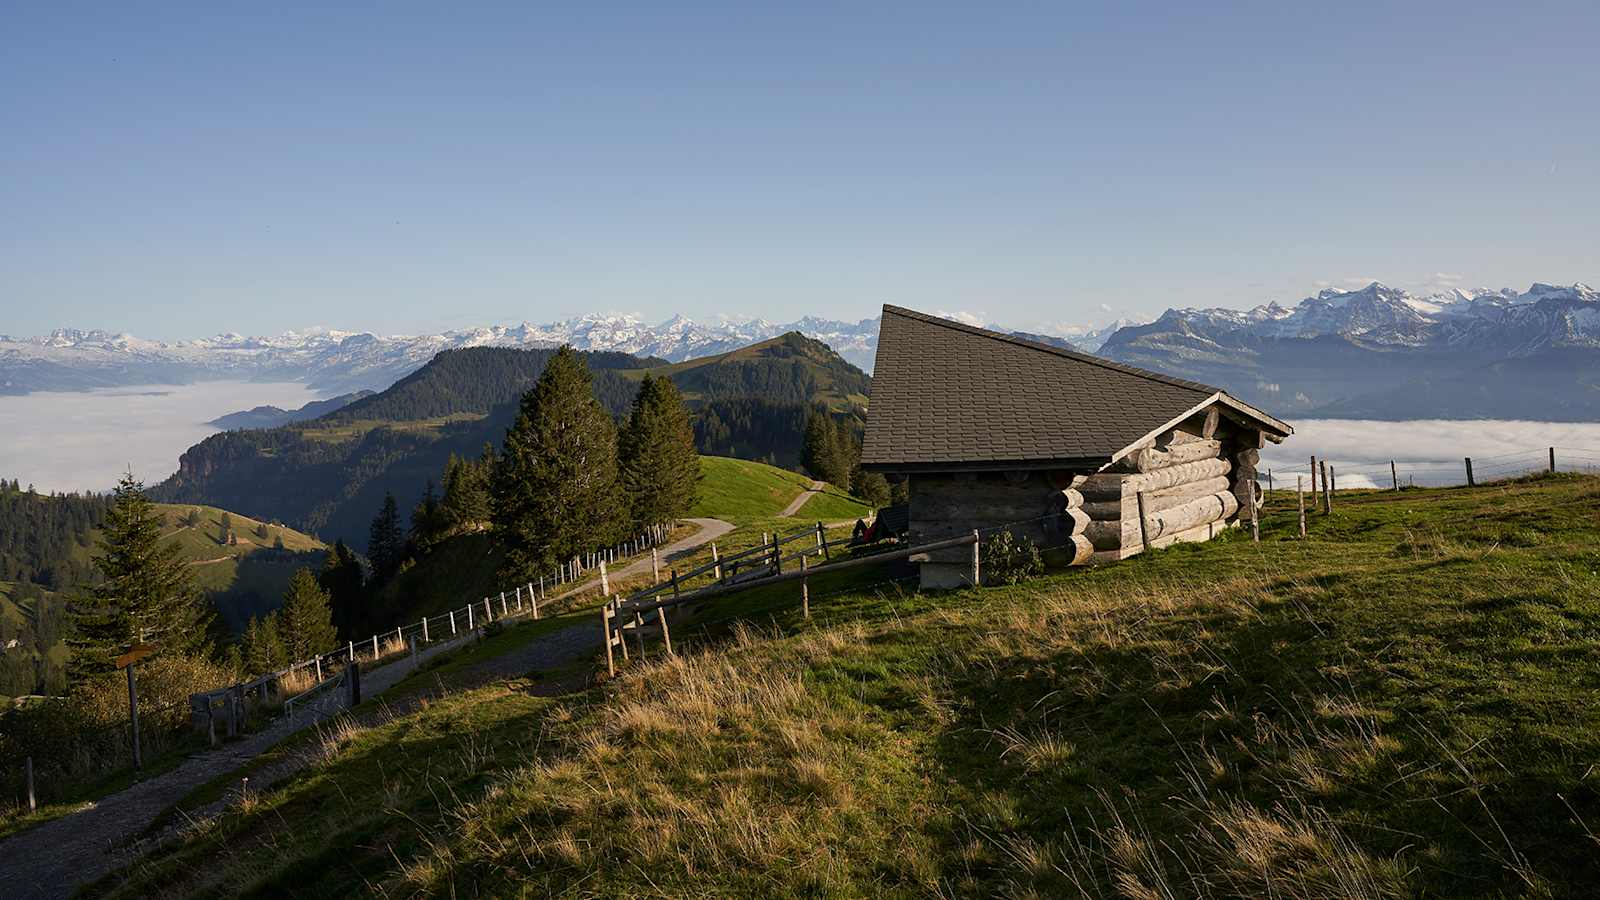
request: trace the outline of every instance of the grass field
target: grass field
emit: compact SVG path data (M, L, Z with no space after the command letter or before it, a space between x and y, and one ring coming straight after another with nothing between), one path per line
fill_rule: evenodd
M1332 517L1313 516L1310 540L1295 537L1291 497L1272 495L1260 545L1239 532L1100 569L1065 572L1013 587L925 595L879 583L896 572L870 572L813 590L813 618L801 620L792 587L741 594L673 632L684 654L635 664L615 680L559 697L536 697L517 679L437 699L414 713L326 734L312 768L280 789L260 794L102 890L126 896L391 893L657 895L661 894L1394 897L1409 896L1585 896L1600 876L1600 688L1593 649L1600 636L1600 478L1554 477L1474 488L1340 494Z
M701 456L702 479L699 486L699 498L690 516L719 518L738 525L757 519L774 517L810 486L811 479L803 475L756 462L722 457Z
M251 616L264 614L277 606L294 571L302 567L319 568L326 548L319 540L281 525L274 525L209 506L157 504L157 508L166 518L164 533L168 541L178 546L184 558L189 560L197 585L210 594L229 627L239 630ZM224 541L223 517L228 517L237 543L229 545ZM190 527L184 523L191 511L199 512L199 524ZM283 546L281 552L276 546L281 539Z

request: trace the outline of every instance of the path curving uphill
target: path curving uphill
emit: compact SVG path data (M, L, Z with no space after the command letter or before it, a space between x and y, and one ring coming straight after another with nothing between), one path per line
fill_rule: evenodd
M157 817L203 785L239 769L287 737L344 710L337 690L329 692L290 719L280 718L265 729L218 750L196 754L173 770L101 799L79 811L35 827L0 842L0 897L32 900L53 900L70 897L79 887L97 880L137 858L137 850L128 847ZM524 674L536 667L551 667L592 652L601 645L596 629L587 623L560 631L479 665L496 667L484 673ZM732 531L735 526L713 518L684 519L698 531L670 544L660 552L667 559L690 553ZM383 693L415 669L407 658L362 673L363 694L370 699ZM456 641L434 645L419 653L419 664L472 640L468 635ZM646 557L613 571L613 578L649 572L650 562ZM568 596L596 586L598 577L578 583L559 596Z

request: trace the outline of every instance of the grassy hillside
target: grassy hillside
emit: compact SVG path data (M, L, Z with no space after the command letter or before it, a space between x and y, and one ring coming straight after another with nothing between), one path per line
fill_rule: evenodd
M692 516L718 518L738 524L754 519L774 517L810 486L811 480L804 475L756 462L722 457L701 456L702 479L699 486L699 499L691 512Z
M434 699L405 715L378 712L317 744L317 763L279 789L260 794L103 890L124 895L254 892L331 896L378 888L388 893L661 895L683 893L882 895L1399 897L1404 896L1583 896L1600 878L1600 694L1592 650L1600 632L1600 556L1594 550L1600 478L1557 477L1473 488L1341 495L1332 517L1314 517L1309 541L1295 537L1291 496L1272 496L1260 545L1239 533L1098 569L1065 572L1018 586L929 595L841 584L813 585L813 619L800 620L792 588L750 592L675 630L680 658L654 658L595 688L545 678L509 680Z
M179 547L184 558L190 561L197 584L212 597L229 628L240 630L251 616L260 615L277 607L294 571L303 567L320 568L326 548L319 540L291 529L209 506L158 504L157 508L165 517L164 536ZM229 545L224 538L223 517L229 518L236 543ZM185 521L192 511L199 513L199 524L190 527Z
M866 406L870 389L870 377L821 343L794 332L719 355L621 373L625 377L637 380L646 372L669 377L691 401L730 396L757 395L770 399L822 404L841 411Z
M211 436L182 454L177 473L153 490L154 498L174 502L203 502L285 522L302 530L363 546L370 520L391 491L404 511L417 504L429 479L437 481L450 454L477 457L486 444L498 445L515 417L520 394L534 383L553 350L471 348L443 353L390 388L315 420L269 429L225 432ZM695 406L696 434L703 451L795 464L807 412L818 403L857 412L864 404L869 378L819 343L791 334L734 352L673 365L616 353L583 353L592 372L595 397L616 417L626 413L644 371L670 376ZM840 412L859 431L859 415Z

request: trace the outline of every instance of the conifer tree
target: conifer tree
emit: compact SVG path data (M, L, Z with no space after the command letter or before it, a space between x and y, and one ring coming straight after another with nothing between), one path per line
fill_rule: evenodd
M332 649L337 643L337 634L333 625L329 594L321 587L309 569L301 568L291 578L279 616L279 627L285 650L292 661L303 660Z
M642 380L628 420L619 437L620 482L632 524L637 529L647 525L672 521L686 514L696 501L700 476L700 464L689 414L675 385L666 377L653 377L647 374Z
M89 677L114 671L113 659L134 642L158 642L165 651L183 654L202 653L210 649L208 630L214 617L194 583L190 569L176 545L162 542L161 516L143 493L143 485L127 473L114 490L114 500L102 527L101 545L93 561L103 580L72 610L76 632L69 643L73 651L72 672L75 678Z
M429 479L426 484L425 493L411 512L410 540L423 552L444 532L442 511L433 480Z
M372 569L371 575L374 582L380 584L387 581L398 570L404 551L404 537L397 503L392 493L386 493L384 504L371 523L367 555Z
M812 411L807 419L802 450L802 465L812 477L845 488L849 486L849 465L844 456L839 429L832 416L824 409L819 408Z
M440 504L443 525L447 532L475 530L489 521L491 514L490 481L494 458L492 448L486 446L484 459L476 461L452 455L447 462L444 477L444 494Z
M242 650L242 662L248 675L258 675L278 670L286 665L289 659L280 634L278 614L274 612L259 620L253 616L248 622L241 640Z
M339 632L348 640L354 639L356 627L361 617L361 610L364 600L364 577L360 561L342 540L338 540L326 557L318 578L319 585L330 594L334 622Z
M492 500L493 526L506 551L505 574L519 579L532 577L578 554L613 542L620 536L623 514L617 487L617 438L612 419L592 395L591 376L581 358L570 346L563 346L547 364L537 383L522 398L518 417L506 435L503 452L494 475Z

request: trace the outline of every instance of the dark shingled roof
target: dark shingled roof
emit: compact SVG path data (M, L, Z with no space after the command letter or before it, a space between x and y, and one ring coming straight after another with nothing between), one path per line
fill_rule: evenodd
M1135 442L1218 393L1220 389L1138 369L1101 358L982 329L885 304L881 324L862 462L869 468L886 471L949 468L1003 468L1026 463L1103 464Z

